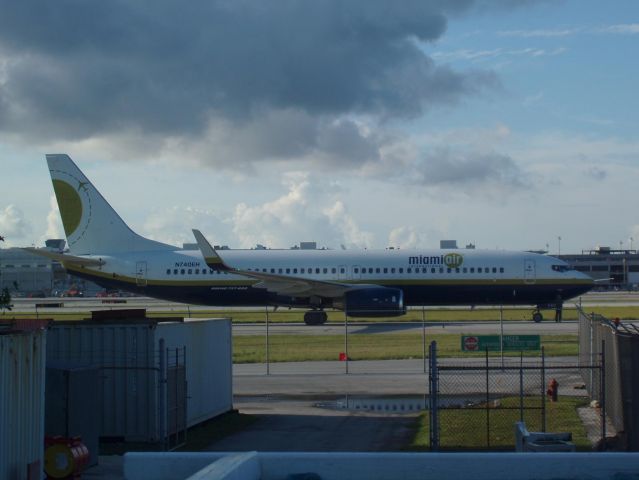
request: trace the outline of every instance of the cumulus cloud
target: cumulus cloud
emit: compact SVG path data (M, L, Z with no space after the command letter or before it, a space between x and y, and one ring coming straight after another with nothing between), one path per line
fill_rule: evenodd
M83 143L105 139L102 145L131 141L131 131L144 143L138 150L148 151L149 138L153 139L150 156L194 142L203 153L208 145L228 144L227 151L203 156L207 163L243 165L239 160L308 158L332 163L344 158L354 163L375 159L379 145L378 137L365 133L353 118L363 116L378 121L416 116L436 105L447 105L497 84L497 78L489 71L460 72L435 63L418 45L439 39L446 30L448 17L470 11L472 0L412 0L396 3L379 0L262 3L195 0L186 5L168 1L115 2L91 5L77 0L42 1L6 4L0 17L0 134L18 136L25 142L52 140Z
M23 213L19 208L12 204L10 204L0 211L0 235L4 237L8 247L11 246L23 245L27 236L31 233L32 229L31 225L24 217Z
M50 196L50 209L48 214L46 218L47 228L43 237L41 243L46 239L54 239L65 238L64 234L60 215L59 208L55 195Z
M424 234L420 233L412 226L401 226L393 229L389 234L388 245L397 248L414 248L423 247L426 243L426 237Z
M275 248L289 247L300 241L315 241L324 246L335 247L341 244L350 246L367 247L373 243L372 235L360 229L339 198L333 198L330 186L327 194L323 186L317 185L317 180L306 173L290 173L282 180L288 192L275 199L258 205L238 204L235 209L232 220L235 237L241 246L246 248L261 244Z
M181 248L184 243L195 243L192 231L194 227L203 232L211 244L220 245L227 245L233 240L228 234L229 227L228 220L215 211L189 206L175 206L152 212L147 218L140 232L150 238Z

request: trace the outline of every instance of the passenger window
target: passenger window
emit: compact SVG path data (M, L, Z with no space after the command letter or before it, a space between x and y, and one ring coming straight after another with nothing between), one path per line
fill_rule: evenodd
M327 268L323 268L323 272L324 274L328 273L328 269Z
M412 273L412 269L411 268L407 268L407 274L408 274Z
M319 274L320 272L320 268L316 268L315 271L316 274Z
M169 275L171 274L171 269L167 269L166 274Z
M497 273L497 268L495 267L492 268L492 273Z
M221 273L221 271L220 270L216 270L216 274L220 275Z
M340 268L340 273L344 274L345 272L345 268Z
M185 273L185 269L181 269L180 272L181 275L184 275Z
M385 274L388 273L388 268L384 268L383 270L383 274L384 272Z
M173 274L177 275L178 273L178 269L174 269L173 272Z
M504 268L502 267L500 267L500 273L504 273Z
M282 274L283 273L283 269L281 268L279 268L278 271L279 274Z
M271 268L270 271L271 273L275 273L275 269L273 268Z
M355 274L359 273L359 269L358 268L354 268L353 270Z
M462 273L468 273L467 269L465 266L462 271L464 272Z
M375 270L378 275L381 271L381 270L379 267L375 269Z
M371 267L368 268L368 273L371 274L375 273L374 272L374 269Z
M286 268L286 274L290 274L290 268Z
M304 274L305 272L305 268L301 268L300 271L301 274Z
M475 268L473 267L470 268L470 273L475 273Z
M199 274L199 269L196 269L195 272L195 274Z
M336 268L332 268L331 270L332 274L336 274L337 273L337 269Z
M452 269L451 268L447 268L447 273L452 273Z
M442 267L439 268L439 273L442 274L444 273L444 268Z
M436 273L436 268L432 267L434 268L431 268L431 273L434 274Z
M482 268L480 267L478 267L477 271L479 272L477 273L482 273Z
M395 273L395 268L393 268L395 267L391 268L391 273Z
M293 271L294 274L297 274L298 273L298 269L296 268L294 268Z
M458 268L456 268L455 271L456 273L460 273L460 269Z

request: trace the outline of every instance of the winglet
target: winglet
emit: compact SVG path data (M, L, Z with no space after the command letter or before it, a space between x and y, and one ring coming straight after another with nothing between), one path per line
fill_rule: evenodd
M193 229L192 231L196 240L198 246L203 256L205 261L210 268L225 270L231 270L223 261L216 251L210 244L199 230Z

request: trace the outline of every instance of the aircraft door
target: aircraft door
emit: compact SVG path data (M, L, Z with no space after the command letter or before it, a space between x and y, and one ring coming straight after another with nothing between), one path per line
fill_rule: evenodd
M339 265L338 268L338 280L345 280L349 278L348 273L349 273L348 268L346 265Z
M355 266L352 266L352 279L356 280L361 278L361 267L357 265L353 265Z
M529 284L536 284L536 270L535 261L531 259L524 259L524 283Z
M136 263L136 282L137 286L147 286L147 261L140 261Z

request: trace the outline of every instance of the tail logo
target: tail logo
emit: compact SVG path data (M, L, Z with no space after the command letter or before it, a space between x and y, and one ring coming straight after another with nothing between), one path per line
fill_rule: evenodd
M83 212L82 201L78 193L82 187L86 192L86 187L81 183L77 190L67 182L57 179L53 179L53 185L60 209L63 226L68 239L78 228L80 224Z

